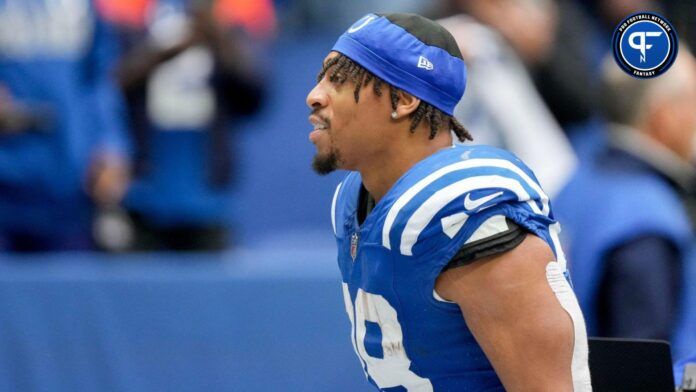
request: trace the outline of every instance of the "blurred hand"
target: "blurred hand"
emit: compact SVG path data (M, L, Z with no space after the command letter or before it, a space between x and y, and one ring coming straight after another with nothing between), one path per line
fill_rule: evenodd
M87 191L96 204L103 206L112 206L120 203L127 190L130 183L130 164L122 157L111 154L103 154L96 157L93 161L88 172Z
M0 135L5 134L17 134L23 132L27 128L28 120L25 116L15 110L15 108L0 104Z
M470 24L468 16L463 19L458 15L446 18L437 20L437 22L449 31L456 41L462 55L463 59L467 65L475 56L476 50L471 48L476 45L476 25L472 22Z
M197 42L202 43L210 43L214 42L222 35L222 31L210 7L199 6L199 7L193 10L191 15L192 27L192 39Z
M32 116L27 109L22 106L17 105L13 100L7 88L1 85L0 86L0 134L15 134L23 132L32 126L35 122Z
M650 0L604 0L598 2L599 14L600 18L612 29L623 19L627 16L640 11L651 11L662 12L659 7L656 1Z
M481 1L467 0L464 7L476 18L498 31L509 43L526 64L533 65L544 61L551 51L554 42L557 23L558 23L557 8L555 2L544 0L491 0Z

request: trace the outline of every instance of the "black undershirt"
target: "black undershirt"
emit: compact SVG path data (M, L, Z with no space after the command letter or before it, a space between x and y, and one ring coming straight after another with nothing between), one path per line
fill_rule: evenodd
M496 234L464 245L445 267L444 270L464 266L482 258L503 253L513 249L523 241L527 234L526 230L508 218L506 218L508 230ZM375 206L375 201L362 184L361 186L358 203L357 214L358 224L362 225L367 216Z

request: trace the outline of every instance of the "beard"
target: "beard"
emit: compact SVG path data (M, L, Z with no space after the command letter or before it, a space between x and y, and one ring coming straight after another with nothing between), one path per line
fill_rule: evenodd
M313 170L320 175L326 175L338 169L340 159L337 151L333 149L327 154L316 154L313 159L312 166Z

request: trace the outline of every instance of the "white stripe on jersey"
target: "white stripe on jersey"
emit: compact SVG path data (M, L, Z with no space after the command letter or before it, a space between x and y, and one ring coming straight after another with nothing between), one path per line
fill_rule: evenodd
M338 196L340 189L342 185L342 181L341 183L339 183L335 191L332 202L331 211L331 218L333 230L335 235L337 234L336 225L336 214L335 216L336 210L337 196Z
M560 303L562 307L570 317L573 324L574 334L574 344L571 365L571 373L574 392L592 392L591 379L588 358L588 342L586 330L586 326L582 312L576 297L559 264L552 261L547 264L546 269L546 277L549 284Z
M461 212L442 218L441 220L441 224L443 228L443 232L451 239L453 239L466 222L469 216L465 213Z
M561 227L559 222L549 225L549 234L551 238L556 256L557 261L562 271L566 271L567 267L566 259L560 241L559 234L561 231Z
M412 248L421 233L440 210L455 199L468 192L479 189L495 188L506 189L516 194L520 202L527 201L532 209L536 209L535 213L541 213L536 205L534 201L530 200L530 196L520 182L514 179L496 175L469 177L449 185L436 192L423 203L418 208L408 220L406 225L402 233L401 240L400 250L402 254L408 256L412 255Z
M469 244L479 240L487 238L504 232L509 230L509 227L506 221L506 216L502 215L494 215L481 224L467 240L466 240L465 244Z
M542 208L541 212L546 216L549 212L549 201L548 197L537 183L533 180L522 170L511 162L503 159L480 159L476 158L451 164L436 171L427 176L418 182L401 195L392 206L385 219L382 236L383 244L387 249L391 249L390 236L390 232L397 216L404 206L411 200L421 191L429 185L445 175L455 171L473 168L481 168L490 167L506 169L512 171L523 179L527 185L537 193L542 204Z

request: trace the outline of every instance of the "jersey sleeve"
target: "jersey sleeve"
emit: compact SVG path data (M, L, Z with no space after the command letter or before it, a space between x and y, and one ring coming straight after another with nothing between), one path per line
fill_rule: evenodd
M409 252L416 257L431 253L433 248L443 248L458 251L464 247L491 241L510 232L512 225L516 225L520 230L534 234L547 241L553 247L548 227L556 222L549 216L542 213L537 200L525 197L521 198L507 190L498 188L489 188L478 192L471 192L460 195L433 216L417 236L414 231L409 231L400 245L402 252ZM486 201L483 205L478 206L474 205L477 200ZM485 194L477 199L471 194ZM471 201L468 206L473 208L467 208L467 201Z
M86 104L93 108L90 112L93 120L97 150L101 153L120 157L129 160L132 152L132 142L124 120L126 111L124 99L116 84L113 72L120 55L120 50L115 26L101 17L101 13L97 13L95 20L95 26L93 44L83 60L85 85L89 87L86 91L89 100Z
M485 159L479 165L448 173L432 181L408 201L398 216L397 222L391 227L389 238L391 246L397 246L402 256L419 258L425 256L432 261L434 254L442 254L443 258L436 257L440 270L460 250L467 245L480 244L487 240L502 236L509 231L512 223L522 230L539 236L555 250L557 243L553 237L552 228L555 223L551 213L548 198L529 169L520 162L507 159Z

